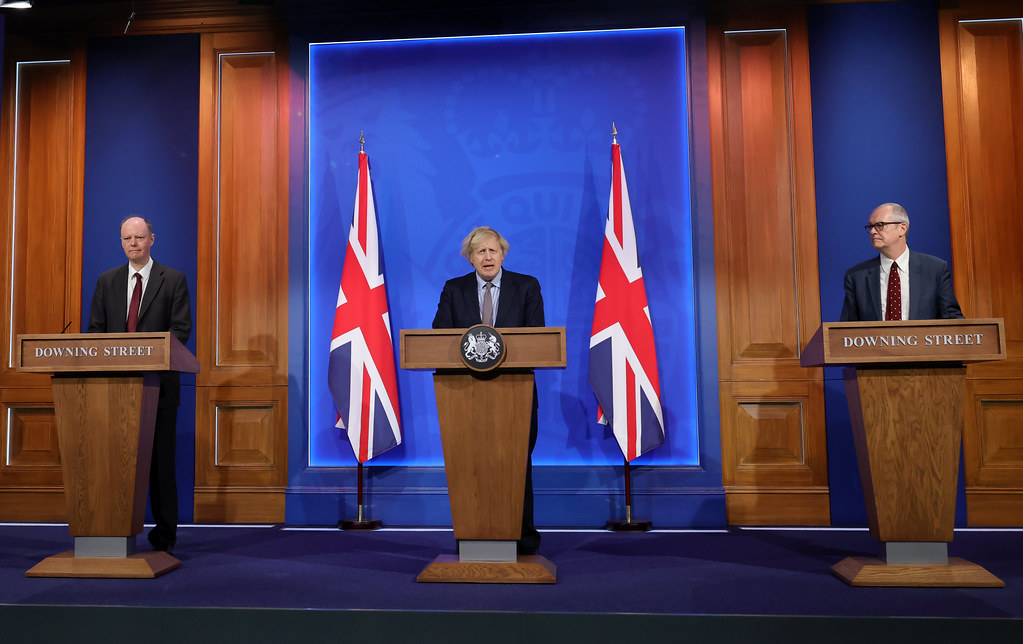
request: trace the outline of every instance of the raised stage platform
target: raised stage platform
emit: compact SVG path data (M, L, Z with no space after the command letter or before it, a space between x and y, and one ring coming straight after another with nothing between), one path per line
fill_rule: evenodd
M876 556L876 545L866 530L734 529L715 531L658 531L642 534L544 530L542 553L558 566L558 584L547 586L452 584L416 584L415 576L439 554L454 551L451 530L388 530L358 533L333 529L272 526L182 526L175 554L182 567L154 580L25 578L25 571L47 556L69 549L73 544L64 525L0 524L0 640L7 642L94 641L236 642L342 640L363 636L379 642L486 642L602 641L638 637L645 641L817 641L873 643L890 641L1023 641L1023 530L959 530L949 553L978 563L1006 582L1003 589L853 588L831 575L830 566L847 556Z

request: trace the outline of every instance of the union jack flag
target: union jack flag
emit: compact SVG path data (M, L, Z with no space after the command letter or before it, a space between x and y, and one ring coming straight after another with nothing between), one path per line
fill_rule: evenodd
M401 443L399 407L395 365L383 271L378 224L370 181L367 155L360 150L358 184L354 214L341 279L334 322L328 367L328 386L338 413L336 427L346 430L359 464Z
M639 263L633 220L619 145L615 141L612 145L612 182L589 353L589 380L598 402L599 422L610 425L627 462L664 443L664 433L654 338L642 273Z

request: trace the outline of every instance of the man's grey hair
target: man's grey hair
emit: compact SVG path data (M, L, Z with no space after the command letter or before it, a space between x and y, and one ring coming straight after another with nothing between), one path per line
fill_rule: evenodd
M885 207L891 207L891 215L893 220L903 222L908 225L910 221L908 214L905 208L899 204L891 202L887 202L878 206L875 210Z
M461 253L466 259L470 259L471 255L482 238L491 236L495 237L502 252L502 254L507 255L509 248L509 244L505 238L495 230L487 226L481 226L472 230L463 240Z

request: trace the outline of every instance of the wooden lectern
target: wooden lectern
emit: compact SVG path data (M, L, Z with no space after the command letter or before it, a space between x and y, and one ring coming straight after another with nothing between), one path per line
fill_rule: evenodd
M524 488L534 387L533 368L565 368L567 361L564 327L498 328L506 348L505 359L495 370L477 374L462 362L460 345L465 329L400 331L400 359L402 369L435 370L434 381L454 534L459 543L459 555L439 555L416 579L421 582L518 583L556 583L556 567L542 555L515 555L515 543L521 536Z
M142 531L160 384L160 371L199 372L199 362L171 333L62 334L25 334L17 337L16 366L19 371L50 373L70 533L75 539L75 549L45 559L25 573L30 577L153 578L178 567L181 562L166 552L135 553L135 536Z
M848 557L831 568L834 574L853 586L1004 587L1004 583L979 565L947 556L947 543L953 540L957 479L963 421L966 363L1006 359L1003 320L997 319L823 323L801 356L801 366L852 365L843 372L871 535L882 543L881 558Z

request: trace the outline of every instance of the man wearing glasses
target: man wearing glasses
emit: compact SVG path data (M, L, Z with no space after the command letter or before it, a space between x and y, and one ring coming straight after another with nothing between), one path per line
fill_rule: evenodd
M865 227L874 248L880 252L879 256L853 266L845 273L844 282L845 297L840 321L862 321L964 318L953 291L951 274L946 262L936 257L908 250L906 237L910 224L906 210L900 204L886 203L874 209Z

